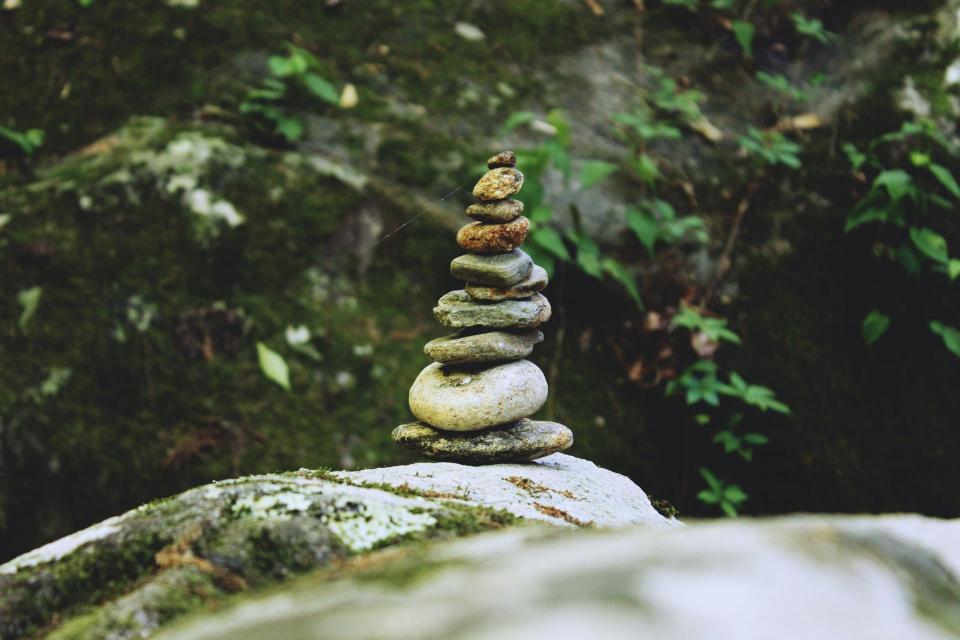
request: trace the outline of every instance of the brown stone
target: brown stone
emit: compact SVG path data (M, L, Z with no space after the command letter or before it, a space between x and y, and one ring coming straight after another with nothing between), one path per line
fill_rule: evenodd
M521 215L513 221L507 223L491 224L480 222L474 222L464 226L459 231L456 238L458 245L469 252L484 254L509 252L523 244L529 230L529 220Z
M503 167L489 170L476 184L472 192L474 196L483 201L503 200L511 197L520 191L524 180L523 174L515 168L509 167Z
M497 154L488 159L487 164L488 168L492 169L504 167L516 167L516 156L514 152L508 150Z
M467 207L466 214L472 218L481 222L496 223L508 222L516 218L524 212L524 203L518 200L508 199L498 201L477 203Z

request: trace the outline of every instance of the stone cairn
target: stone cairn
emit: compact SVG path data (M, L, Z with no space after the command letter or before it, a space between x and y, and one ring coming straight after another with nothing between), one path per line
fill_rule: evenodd
M516 156L509 150L488 159L488 171L472 190L480 202L467 207L466 214L477 221L460 228L456 240L468 253L452 260L451 275L466 282L465 288L442 295L433 311L438 322L459 332L430 341L423 350L434 361L419 374L409 391L409 405L418 422L398 426L393 432L394 441L427 457L469 463L492 463L530 460L569 448L574 434L563 424L529 419L547 400L548 384L539 367L524 359L544 337L538 327L552 316L549 301L539 293L548 283L547 273L519 248L527 236L530 221L522 215L524 203L510 198L521 190L524 175L515 168Z

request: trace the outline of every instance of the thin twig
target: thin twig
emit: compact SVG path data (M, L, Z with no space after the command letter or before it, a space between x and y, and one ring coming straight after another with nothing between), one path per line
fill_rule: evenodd
M734 221L717 261L717 267L713 278L701 299L699 306L703 309L707 307L720 281L730 267L730 257L743 220L749 208L750 200L756 189L756 185L750 185L748 192L738 205Z

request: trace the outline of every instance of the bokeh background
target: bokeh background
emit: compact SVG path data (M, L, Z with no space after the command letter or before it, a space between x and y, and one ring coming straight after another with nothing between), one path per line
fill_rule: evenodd
M409 419L405 392L426 361L421 345L443 333L430 314L437 297L460 285L446 273L471 187L491 154L513 148L528 179L521 195L534 226L527 247L549 269L554 318L533 358L548 375L552 397L539 415L570 425L578 440L570 452L625 474L681 517L823 511L908 511L960 516L960 340L957 122L959 77L957 1L633 0L328 0L224 1L3 0L0 26L0 560L143 502L210 480L301 467L355 468L412 461L388 436L394 426Z

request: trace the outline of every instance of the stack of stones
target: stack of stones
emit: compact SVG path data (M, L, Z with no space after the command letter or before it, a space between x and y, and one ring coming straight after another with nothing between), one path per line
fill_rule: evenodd
M524 359L544 337L537 327L551 317L550 303L539 292L547 286L547 273L520 249L529 229L529 221L522 215L524 203L510 198L523 186L523 175L515 168L516 156L508 150L489 159L489 169L472 191L481 202L468 206L466 213L477 221L460 228L456 241L467 252L451 262L451 275L466 282L465 288L444 294L434 309L435 319L458 332L426 343L424 351L434 361L419 374L409 392L409 406L419 422L398 426L393 432L393 439L403 446L435 459L472 463L489 463L531 460L569 447L574 439L570 430L562 424L527 419L547 401L548 385L539 367Z

